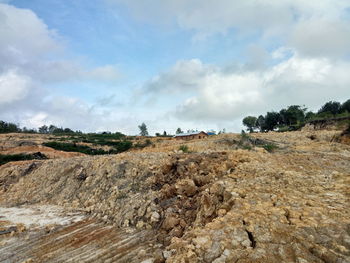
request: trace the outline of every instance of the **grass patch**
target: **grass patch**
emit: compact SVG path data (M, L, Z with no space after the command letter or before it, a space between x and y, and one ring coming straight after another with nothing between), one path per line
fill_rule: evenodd
M272 143L269 143L262 146L266 151L267 151L271 153L272 152L273 152L278 149L278 146L277 145Z
M189 152L189 147L186 145L181 145L179 148L179 150L183 152L184 153L189 153L190 151Z
M39 152L38 153L30 154L20 154L8 155L4 155L0 154L0 165L2 165L9 162L14 161L34 160L37 159L47 159L47 157L43 154Z
M138 142L135 144L134 145L135 148L139 148L142 149L151 145L152 145L152 143L150 139L146 139L146 141L144 143Z
M314 117L307 121L308 122L322 121L333 120L339 118L345 118L350 117L350 113L346 111L345 112L336 114L334 115L328 112L320 113L315 115Z
M43 143L43 145L54 149L57 150L69 152L78 152L86 154L91 155L108 154L110 152L107 152L101 149L94 149L84 145L79 145L75 143L71 143L53 142L46 142L48 143Z

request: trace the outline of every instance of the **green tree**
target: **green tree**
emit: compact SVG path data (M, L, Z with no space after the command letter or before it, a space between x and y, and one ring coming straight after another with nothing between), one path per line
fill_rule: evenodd
M260 132L264 132L266 129L265 121L265 117L261 115L257 118L257 120L255 125L258 129L259 127Z
M265 117L265 127L267 131L272 131L276 128L280 121L281 117L279 113L275 112L267 112L267 113Z
M248 116L244 118L242 122L247 128L247 130L251 133L253 132L256 127L257 118L253 116Z
M44 134L48 133L49 129L49 127L45 125L42 126L38 128L39 133L44 133Z
M176 134L180 134L184 132L180 129L182 128L177 128L176 133Z
M148 136L148 132L147 127L145 123L143 123L137 127L140 129L140 135L143 136Z
M49 129L49 133L53 133L57 128L56 126L52 125L50 125L48 129Z
M313 119L316 115L316 114L311 111L310 111L306 113L305 116L305 120L308 121Z
M16 132L20 132L21 130L16 124L8 122L0 121L0 133L7 133Z
M330 101L325 104L319 109L318 114L325 113L329 112L330 113L334 115L340 113L341 111L341 104L338 102L334 101Z
M340 111L342 112L346 112L346 111L350 113L350 99L348 99L348 100L344 102L341 106L341 107Z
M305 114L306 108L301 108L301 106L297 105L291 105L286 109L282 109L279 114L280 114L280 124L287 125L295 125L297 124L305 121Z

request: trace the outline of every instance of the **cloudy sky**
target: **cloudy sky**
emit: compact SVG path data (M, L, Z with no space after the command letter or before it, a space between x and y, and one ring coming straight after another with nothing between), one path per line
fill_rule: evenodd
M305 105L314 110L329 100L345 101L350 98L350 0L320 0L316 1L294 0L111 0L0 0L0 119L18 123L22 126L33 127L50 124L88 131L119 131L129 134L136 134L140 123L145 121L151 133L166 131L173 134L177 127L184 129L223 129L240 132L242 117L249 115L256 115L294 104Z

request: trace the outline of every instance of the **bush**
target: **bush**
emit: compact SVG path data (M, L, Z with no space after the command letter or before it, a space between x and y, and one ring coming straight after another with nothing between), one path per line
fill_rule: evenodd
M181 145L179 148L179 150L183 152L184 153L189 153L189 147L186 145Z
M274 150L278 149L278 146L272 143L268 143L268 144L263 145L263 147L266 151L271 152L269 153L276 151Z
M39 152L38 153L30 154L23 154L5 155L1 155L0 153L0 165L2 165L9 162L14 161L32 160L37 159L47 159L47 157L43 154Z
M290 127L288 126L282 126L278 128L278 132L286 132L290 131Z
M51 142L46 142L48 143L44 143L43 145L54 149L68 152L78 152L90 155L96 155L105 154L109 154L110 152L105 151L101 149L93 149L87 146L83 145L79 145L75 143L69 143Z
M0 133L6 133L19 132L21 131L19 127L16 124L12 123L9 122L9 123L2 121L0 121Z
M150 139L148 139L143 143L141 143L139 142L134 145L135 148L141 148L141 149L146 147L152 145L152 143Z
M240 135L242 140L249 140L250 138L250 136L243 130L242 130Z

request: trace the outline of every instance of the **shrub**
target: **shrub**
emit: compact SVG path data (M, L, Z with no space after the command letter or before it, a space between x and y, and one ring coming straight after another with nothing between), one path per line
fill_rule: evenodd
M4 155L0 154L0 165L2 165L9 162L14 161L32 160L37 159L47 159L47 157L43 154L39 152L38 153L30 154L20 154L8 155Z
M290 131L290 127L288 126L282 126L278 128L278 132L285 132Z
M64 143L53 141L55 142L49 142L42 144L45 146L58 150L70 152L78 152L90 155L94 155L115 154L120 153L129 150L132 146L132 142L128 141L117 141L119 142L110 141L98 143L98 145L107 145L112 147L114 149L106 151L102 149L95 149L85 145L80 145L75 143Z
M263 147L266 151L271 152L269 153L276 151L274 150L278 149L278 146L272 143L268 143L268 144L263 145Z
M184 153L188 153L189 151L189 147L186 145L182 145L179 147L179 151L180 150Z
M242 140L249 140L250 138L250 136L243 130L242 130L240 135Z
M139 142L134 145L135 148L141 148L141 149L146 147L152 145L152 143L150 139L148 139L143 143L141 143Z
M93 149L87 146L83 145L79 145L75 143L69 143L51 142L46 142L48 143L44 143L43 145L54 149L68 152L78 152L90 155L92 155L107 154L111 152L107 152L101 149Z
M242 149L251 151L253 148L251 145L246 144L241 146Z

